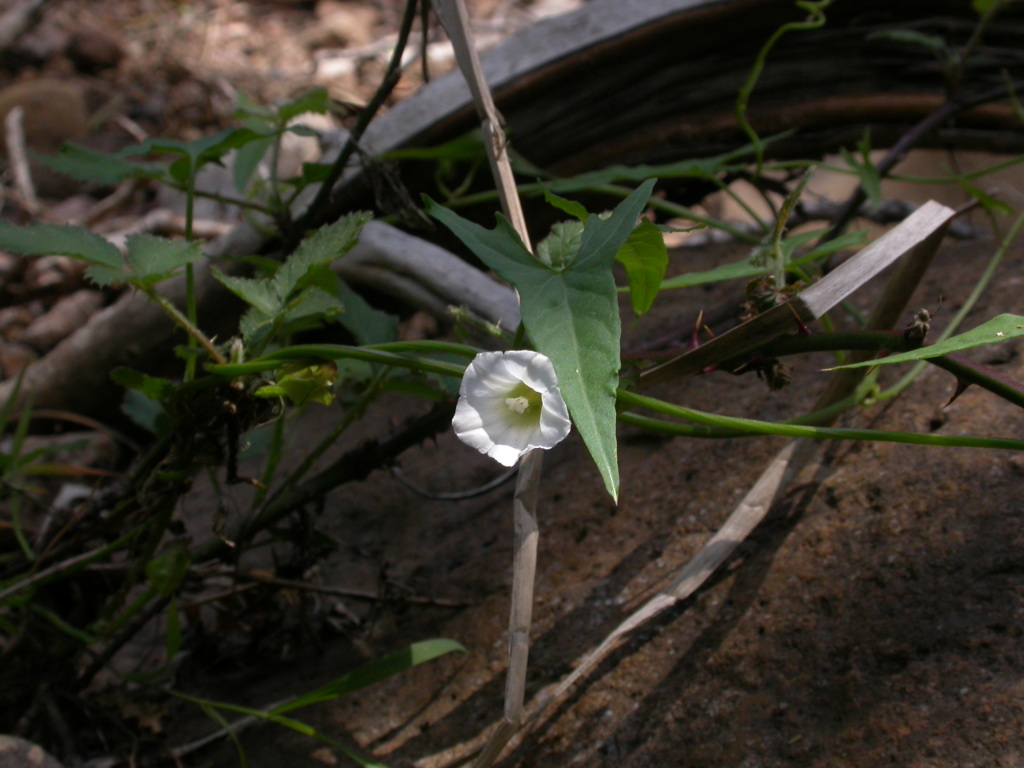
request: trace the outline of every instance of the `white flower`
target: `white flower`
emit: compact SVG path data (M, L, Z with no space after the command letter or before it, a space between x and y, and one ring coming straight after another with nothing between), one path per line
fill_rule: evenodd
M524 350L505 352L487 352L478 354L466 369L460 389L460 396L453 421L454 431L460 440L506 466L512 467L521 455L534 448L549 449L566 437L571 427L566 406L557 385L557 379L551 360L538 352Z

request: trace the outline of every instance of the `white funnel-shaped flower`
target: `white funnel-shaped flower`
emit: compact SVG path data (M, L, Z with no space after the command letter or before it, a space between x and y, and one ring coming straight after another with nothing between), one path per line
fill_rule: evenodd
M522 455L533 448L549 449L568 436L571 425L551 361L540 353L527 350L488 352L477 355L467 368L462 381L453 427L460 440L506 466L512 467Z

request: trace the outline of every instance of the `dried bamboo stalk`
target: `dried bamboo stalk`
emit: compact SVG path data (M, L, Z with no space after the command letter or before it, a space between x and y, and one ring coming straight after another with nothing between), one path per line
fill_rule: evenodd
M536 516L536 507L542 468L542 451L532 450L521 461L514 499L514 524L515 534L513 580L509 627L508 667L505 690L503 719L473 763L474 768L487 768L495 762L509 741L520 728L523 721L526 679L539 532ZM484 78L470 28L464 0L435 0L435 9L452 42L459 66L468 84L481 121L481 127L490 164L504 212L522 241L530 248L530 241L507 150L507 140L489 86Z

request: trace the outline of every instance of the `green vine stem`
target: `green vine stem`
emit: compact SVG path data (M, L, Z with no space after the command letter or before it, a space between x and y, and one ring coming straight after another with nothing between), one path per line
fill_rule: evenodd
M742 129L754 146L756 159L755 177L760 176L763 163L764 147L761 139L750 123L747 114L750 97L762 72L768 55L782 36L788 32L818 29L826 23L824 11L834 0L801 0L795 4L803 10L807 11L808 15L804 21L786 23L778 28L760 50L748 76L738 95L735 107L735 114Z
M734 430L730 435L694 434L689 426L629 413L619 415L620 421L664 434L681 434L691 436L711 436L734 437L771 435L796 438L892 442L941 447L972 447L1024 451L1024 440L967 436L953 436L929 434L894 432L878 430L806 426L789 423L776 423L744 418L717 415L667 403L663 401L623 390L618 391L619 402L627 407L644 408L666 416L682 419L710 427Z
M287 362L302 360L330 360L351 359L399 367L417 371L461 378L466 366L402 354L406 352L429 352L474 357L480 350L466 345L442 342L395 342L384 344L360 347L344 345L297 345L278 350L251 361L236 364L220 363L206 366L211 373L228 377L236 377L273 369Z

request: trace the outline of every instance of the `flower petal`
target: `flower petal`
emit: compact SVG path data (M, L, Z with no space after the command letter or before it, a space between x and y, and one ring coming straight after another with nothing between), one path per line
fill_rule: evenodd
M557 386L557 378L550 360L542 354L528 350L480 353L467 367L460 389L460 397L453 420L453 427L459 439L506 466L512 466L523 453L535 448L549 449L565 438L571 428L568 412ZM522 403L523 385L541 395L539 403L522 413L508 403Z

